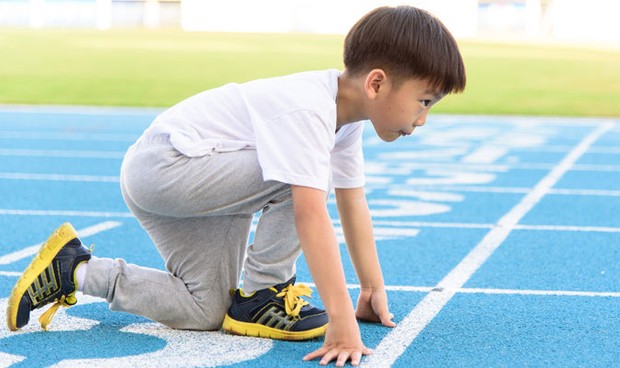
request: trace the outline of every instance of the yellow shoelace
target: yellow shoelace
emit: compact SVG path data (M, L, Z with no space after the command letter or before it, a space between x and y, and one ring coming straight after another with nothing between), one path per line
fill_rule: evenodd
M298 316L300 312L302 307L310 303L300 298L304 296L310 297L312 292L312 291L307 285L303 284L298 285L289 285L282 289L276 296L279 297L283 297L285 302L285 309L287 314L294 317Z
M59 299L45 312L40 316L39 320L41 327L46 331L49 324L50 324L53 318L60 306L68 307L73 305L77 303L77 300L74 294L66 295L62 295L60 299Z

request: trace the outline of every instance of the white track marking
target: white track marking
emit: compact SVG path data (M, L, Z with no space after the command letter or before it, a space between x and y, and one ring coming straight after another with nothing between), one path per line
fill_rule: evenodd
M11 180L18 180L49 181L62 181L85 182L96 182L119 183L120 179L118 176L105 176L83 175L48 174L24 173L12 173L0 172L0 179Z
M485 146L483 145L477 149L473 152L462 158L462 162L466 163L485 164L490 164L494 163L508 152L508 149L504 147L494 146Z
M396 165L370 161L366 167L366 174L370 176L375 175L379 176L387 174L394 175L402 175L409 174L416 170L452 170L476 172L482 171L489 172L505 173L511 170L542 170L547 171L552 169L555 165L552 163L512 163L492 164L474 163L468 162L464 163L442 162L429 162L401 163ZM586 164L575 164L570 171L585 171L608 172L620 172L620 165Z
M125 153L124 152L106 151L93 151L71 150L46 150L24 149L12 149L4 148L0 150L0 156L9 156L32 157L53 157L76 158L108 159L122 159Z
M0 257L0 264L9 264L31 256L37 253L42 243L41 243L30 246L23 249ZM121 225L121 222L111 221L107 221L77 231L80 238L85 238L107 230L115 228Z
M421 185L419 190L424 190L421 188L428 188L427 190L439 191L458 192L469 192L492 193L522 194L529 192L529 188L521 187L505 187L483 186L474 186L466 185L462 186L448 185ZM401 185L399 186L395 185L391 187L394 190L406 190L411 187L407 185Z
M183 331L175 330L154 322L152 323L136 323L123 328L118 332L123 333L154 336L165 341L167 346L154 352L110 358L80 359L68 359L51 366L55 368L104 368L113 367L117 368L132 367L164 367L175 368L198 367L218 367L255 359L270 351L274 344L273 340L262 338L232 335L217 331Z
M374 225L379 226L384 226L403 227L407 228L412 227L458 228L485 229L491 229L496 225L490 224L468 223L451 223L431 222L397 221L385 221L379 220L373 222ZM596 232L609 232L613 233L620 232L620 227L607 227L585 226L573 226L551 225L514 225L513 229L518 230L554 231Z
M547 225L515 225L514 228L516 230L525 230L548 231L563 231L586 232L593 232L616 233L620 233L620 227L605 227L583 226L569 226Z
M465 223L444 223L438 222L404 221L390 221L376 220L378 221L373 221L373 225L378 226L410 227L426 227L449 228L461 228L484 229L489 229L494 226L491 224Z
M620 298L620 292L604 292L582 291L556 290L541 290L519 289L506 289L484 288L457 288L455 293L474 294L516 295L549 296L566 296L589 297L607 297ZM404 292L419 292L426 293L438 291L443 291L434 287L422 286L409 286L388 285L384 286L387 291ZM347 289L359 289L361 285L357 284L347 284ZM310 286L316 288L315 283L303 282L299 282Z
M162 108L140 107L117 107L73 105L21 105L17 104L7 105L2 104L0 107L0 113L13 112L31 114L42 114L46 115L55 114L65 115L66 114L73 115L77 114L82 115L127 116L153 116L160 114L163 110ZM132 125L128 120L121 123L125 126ZM143 124L138 122L137 125L140 126Z
M60 216L64 217L68 216L85 217L100 217L107 218L112 217L129 218L133 218L132 214L128 212L110 212L88 211L53 210L29 210L7 209L0 209L0 215L34 216Z
M505 187L483 186L428 186L430 190L436 191L459 192L497 193L514 194L526 194L531 189L524 187ZM605 196L620 196L620 190L604 190L582 189L550 189L547 194L563 195ZM408 186L400 185L402 186L395 185L391 187L393 191L407 190Z
M10 354L6 353L0 352L0 368L7 368L13 365L26 359L25 357Z
M616 196L616 197L620 196L620 190L599 190L577 189L554 189L549 191L550 194L564 195L568 195L575 196L573 195L594 196Z
M371 356L363 362L363 366L374 367L389 367L404 353L407 348L419 334L434 318L478 269L486 261L508 236L515 226L543 197L598 138L614 127L614 123L608 122L600 125L567 154L559 164L550 172L514 207L498 221L496 226L492 228L482 240L456 267L437 284L434 290L442 291L428 293L422 300L378 345Z
M53 132L31 131L13 131L9 130L5 131L0 130L0 139L11 139L34 140L42 140L46 141L53 140L61 140L87 142L97 141L98 142L134 142L138 137L138 135L130 134L121 134L97 132L96 134L89 132Z
M620 170L620 165L612 165L590 164L581 164L579 165L575 165L575 166L571 168L571 170L578 171L591 171L612 172L619 172Z
M56 367L118 368L133 367L217 367L254 359L268 352L274 345L273 340L253 337L231 335L218 331L213 332L205 331L186 331L170 329L158 323L150 322L132 324L122 328L116 333L125 335L127 339L131 339L135 334L150 335L164 340L167 346L154 352L142 353L138 352L134 355L128 355L111 358L79 359L65 359L51 366ZM47 333L52 334L67 331L86 331L100 324L97 320L72 316L68 313L66 308L60 308L57 313ZM0 328L0 341L6 338L34 333L41 333L41 328L36 321L46 308L32 310L30 317L31 322L15 333L5 328ZM0 352L0 368L8 367L12 364L22 361L27 357L16 354L9 354ZM105 300L79 293L77 297L79 305L85 305L105 302ZM5 315L7 299L0 299L0 315ZM101 335L95 331L92 337ZM122 352L127 355L132 352Z
M559 145L543 145L545 146L525 147L513 147L513 151L533 152L550 153L566 153L570 151L573 147L569 146ZM620 148L616 147L608 146L600 146L598 147L591 147L588 152L588 154L613 154L620 153Z
M508 289L496 289L474 288L461 288L456 292L463 293L471 293L476 294L480 293L485 294L518 295L550 296L566 296L589 297L607 297L620 298L620 292L602 292L580 291L547 290L530 290Z
M0 271L0 276L11 277L17 277L21 276L22 273L21 272L5 271Z

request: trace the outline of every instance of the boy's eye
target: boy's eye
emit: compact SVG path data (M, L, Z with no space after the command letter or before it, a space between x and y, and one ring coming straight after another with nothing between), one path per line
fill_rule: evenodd
M431 103L431 100L421 100L421 102L424 107L428 107Z

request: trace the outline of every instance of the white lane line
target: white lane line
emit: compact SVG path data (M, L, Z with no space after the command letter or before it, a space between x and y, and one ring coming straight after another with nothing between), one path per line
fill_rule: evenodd
M42 243L39 243L25 248L15 252L13 252L3 256L0 256L0 265L5 264L9 264L20 260L25 258L30 257L37 253ZM121 222L111 221L107 221L95 225L78 230L78 234L80 238L85 238L107 230L115 228L121 225Z
M489 229L493 227L493 224L466 223L452 223L432 222L410 221L393 221L377 220L372 222L374 226L382 226L405 227L426 227L449 228L460 228L483 229Z
M526 194L531 189L524 187L510 187L478 186L459 186L455 185L449 186L442 186L420 185L427 187L432 188L433 191L466 192L491 193L510 194ZM620 190L604 190L582 189L550 189L547 194L562 195L571 195L594 196L620 196ZM398 190L405 190L406 186L395 185L390 188L395 191Z
M548 225L515 225L514 228L516 230L524 230L547 231L562 231L585 232L592 232L615 233L620 233L620 227L606 227L584 226L570 226Z
M504 295L528 295L551 296L573 296L588 297L611 298L620 298L620 292L610 291L583 291L561 290L539 290L517 289L503 289L481 288L458 288L455 293L470 294L481 294ZM428 286L412 286L386 285L384 290L391 291L409 292L420 293L426 293L444 291L434 287ZM347 284L347 288L352 290L361 288L359 284ZM316 284L309 282L300 282L312 287L316 288Z
M528 192L530 188L522 187L499 187L489 186L451 185L421 185L420 188L426 187L430 188L434 191L466 192L494 193L517 194L524 194ZM401 187L396 185L392 187L395 189L400 189ZM403 189L408 187L406 186L402 186Z
M30 105L8 104L2 104L0 107L0 113L14 113L37 114L42 114L47 115L51 114L68 115L96 115L131 116L137 116L154 117L165 110L161 108L141 107L118 107L96 106L53 105ZM145 124L137 120L133 123L132 121L124 121L115 125L121 125L125 127L135 125L140 127ZM29 127L34 124L23 124Z
M507 289L485 288L458 288L455 293L476 294L506 295L559 296L595 297L603 297L620 298L620 292L604 292L582 291L558 290L542 290L520 289ZM426 293L444 291L434 288L436 287L413 286L385 285L385 289L388 291L405 292L419 292ZM359 289L361 285L357 284L347 284L347 289ZM301 282L315 288L316 287L315 283Z
M126 134L106 133L98 132L95 134L91 132L56 132L52 131L48 132L38 131L13 131L9 130L5 131L0 130L0 139L10 139L33 140L43 140L47 141L52 140L65 140L85 142L93 141L102 142L125 142L132 143L140 136L133 134Z
M480 293L485 294L518 295L550 296L566 296L589 297L607 297L620 298L620 292L602 292L580 291L549 290L531 290L509 289L496 289L474 288L461 288L456 292L463 293L469 293L476 294Z
M17 277L21 276L22 273L21 272L5 271L0 271L0 276L13 277Z
M594 196L603 196L620 197L620 190L600 190L578 189L554 189L549 191L550 194L563 195L571 195Z
M80 211L58 210L29 210L7 209L0 209L0 215L34 216L66 216L89 217L98 217L109 218L113 217L128 218L133 218L132 214L128 212L110 212L88 211Z
M387 166L383 164L370 161L366 168L367 175L384 175L387 169L390 174L407 174L415 170L431 170L435 169L440 170L471 171L475 172L479 171L504 173L513 170L527 170L546 171L550 170L555 166L554 163L501 163L495 164L478 162L480 163L475 163L470 161L461 163L443 162L425 162L421 161L414 163L402 163L393 167ZM570 171L620 172L620 165L600 164L575 164Z
M4 148L0 150L0 156L38 157L52 157L75 158L109 159L122 159L124 156L124 152L106 151L94 151L72 150L47 150L25 149L12 149Z
M582 164L578 165L573 166L570 170L577 171L590 171L613 172L620 172L620 165L612 165L592 164Z
M83 175L48 174L24 173L12 173L0 172L0 179L11 180L23 180L46 181L61 181L84 182L97 182L118 183L121 179L117 176L105 176Z
M608 146L602 146L600 147L594 147L590 149L588 153L592 153L611 154L616 154L620 153L620 148L616 147Z
M387 221L377 220L372 223L376 226L385 226L413 228L419 227L446 228L458 228L481 229L492 229L495 225L491 224L469 223L452 223L430 222L398 221ZM620 232L620 227L608 227L586 226L575 226L553 225L515 225L512 229L519 230L550 231L563 231L586 232L608 232L613 233Z
M606 123L600 125L587 136L516 205L505 215L498 222L474 249L442 280L433 288L440 291L427 294L420 302L379 344L374 350L373 354L364 361L363 365L369 367L389 367L404 353L407 348L419 334L434 318L478 269L493 253L508 236L515 226L543 197L598 138L614 127L614 123Z

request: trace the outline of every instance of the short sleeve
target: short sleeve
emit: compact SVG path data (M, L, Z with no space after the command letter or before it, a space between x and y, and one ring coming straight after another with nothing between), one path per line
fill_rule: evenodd
M333 184L335 188L356 188L365 186L365 172L362 145L363 122L359 122L346 125L341 128L337 135L334 150L333 148L331 158L332 176Z
M335 142L334 127L315 113L308 111L295 111L267 121L256 121L254 125L256 141L256 149L264 180L274 180L289 184L310 187L325 191L328 190L330 171L330 154Z

